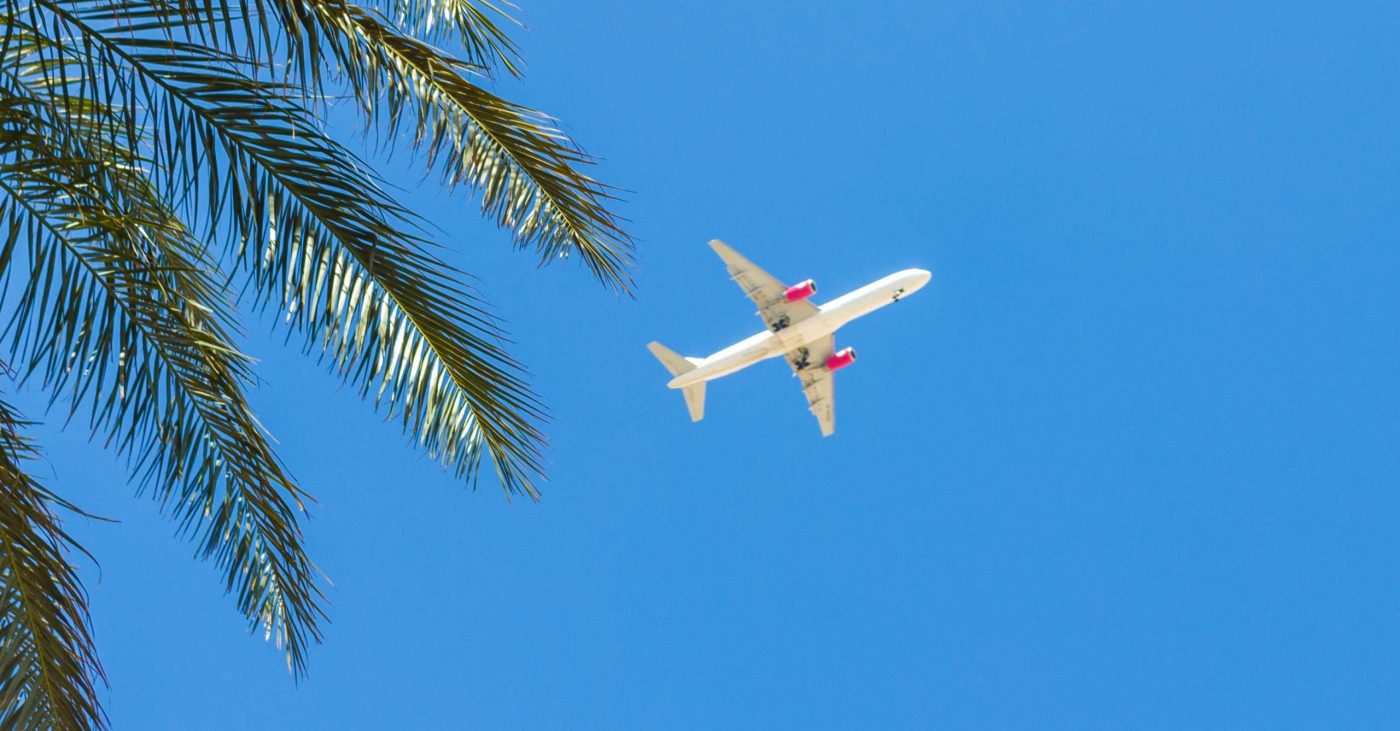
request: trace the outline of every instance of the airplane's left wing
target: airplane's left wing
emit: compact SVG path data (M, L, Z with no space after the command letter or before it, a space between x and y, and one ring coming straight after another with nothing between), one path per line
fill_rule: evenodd
M834 431L835 418L834 407L834 382L833 373L824 365L834 351L834 336L827 336L787 353L786 358L795 375L800 379L811 411L818 420L823 436L830 436Z
M813 315L819 311L816 306L805 300L789 302L784 295L787 288L783 283L754 264L723 242L715 240L709 244L723 260L732 279L743 289L745 293L759 308L758 313L771 330L777 331Z

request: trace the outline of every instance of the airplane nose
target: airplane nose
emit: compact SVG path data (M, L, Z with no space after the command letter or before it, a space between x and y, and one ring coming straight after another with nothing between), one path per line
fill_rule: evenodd
M912 276L912 283L911 290L919 289L926 285L931 279L931 272L921 269L914 269L909 272Z

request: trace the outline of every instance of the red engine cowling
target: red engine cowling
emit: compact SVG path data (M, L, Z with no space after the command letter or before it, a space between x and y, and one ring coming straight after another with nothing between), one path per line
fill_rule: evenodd
M832 354L827 360L825 364L828 370L835 371L850 365L856 361L856 350L852 347L848 347Z
M817 285L813 279L808 279L803 282L793 285L787 288L784 293L785 299L789 302L794 302L804 300L816 293L817 289Z

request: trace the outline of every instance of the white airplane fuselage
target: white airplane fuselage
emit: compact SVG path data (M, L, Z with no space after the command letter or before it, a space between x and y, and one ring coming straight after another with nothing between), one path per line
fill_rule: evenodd
M763 331L719 351L705 358L693 361L695 369L675 377L667 385L674 390L725 376L767 359L778 357L832 334L839 328L851 321L908 296L927 284L932 276L927 270L909 269L892 274L821 305L817 314L777 331Z

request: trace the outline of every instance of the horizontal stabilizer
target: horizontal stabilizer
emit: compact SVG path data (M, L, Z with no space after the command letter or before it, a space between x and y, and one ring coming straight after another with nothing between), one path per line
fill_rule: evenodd
M684 398L692 421L697 422L703 418L706 383L703 381L682 389Z
M678 376L695 369L696 365L692 360L681 356L658 342L652 342L646 346L653 354L673 376Z
M674 352L657 342L651 342L647 347L653 354L673 376L678 376L696 369L698 360L684 357ZM682 388L682 392L692 421L699 421L703 418L705 393L705 381Z

